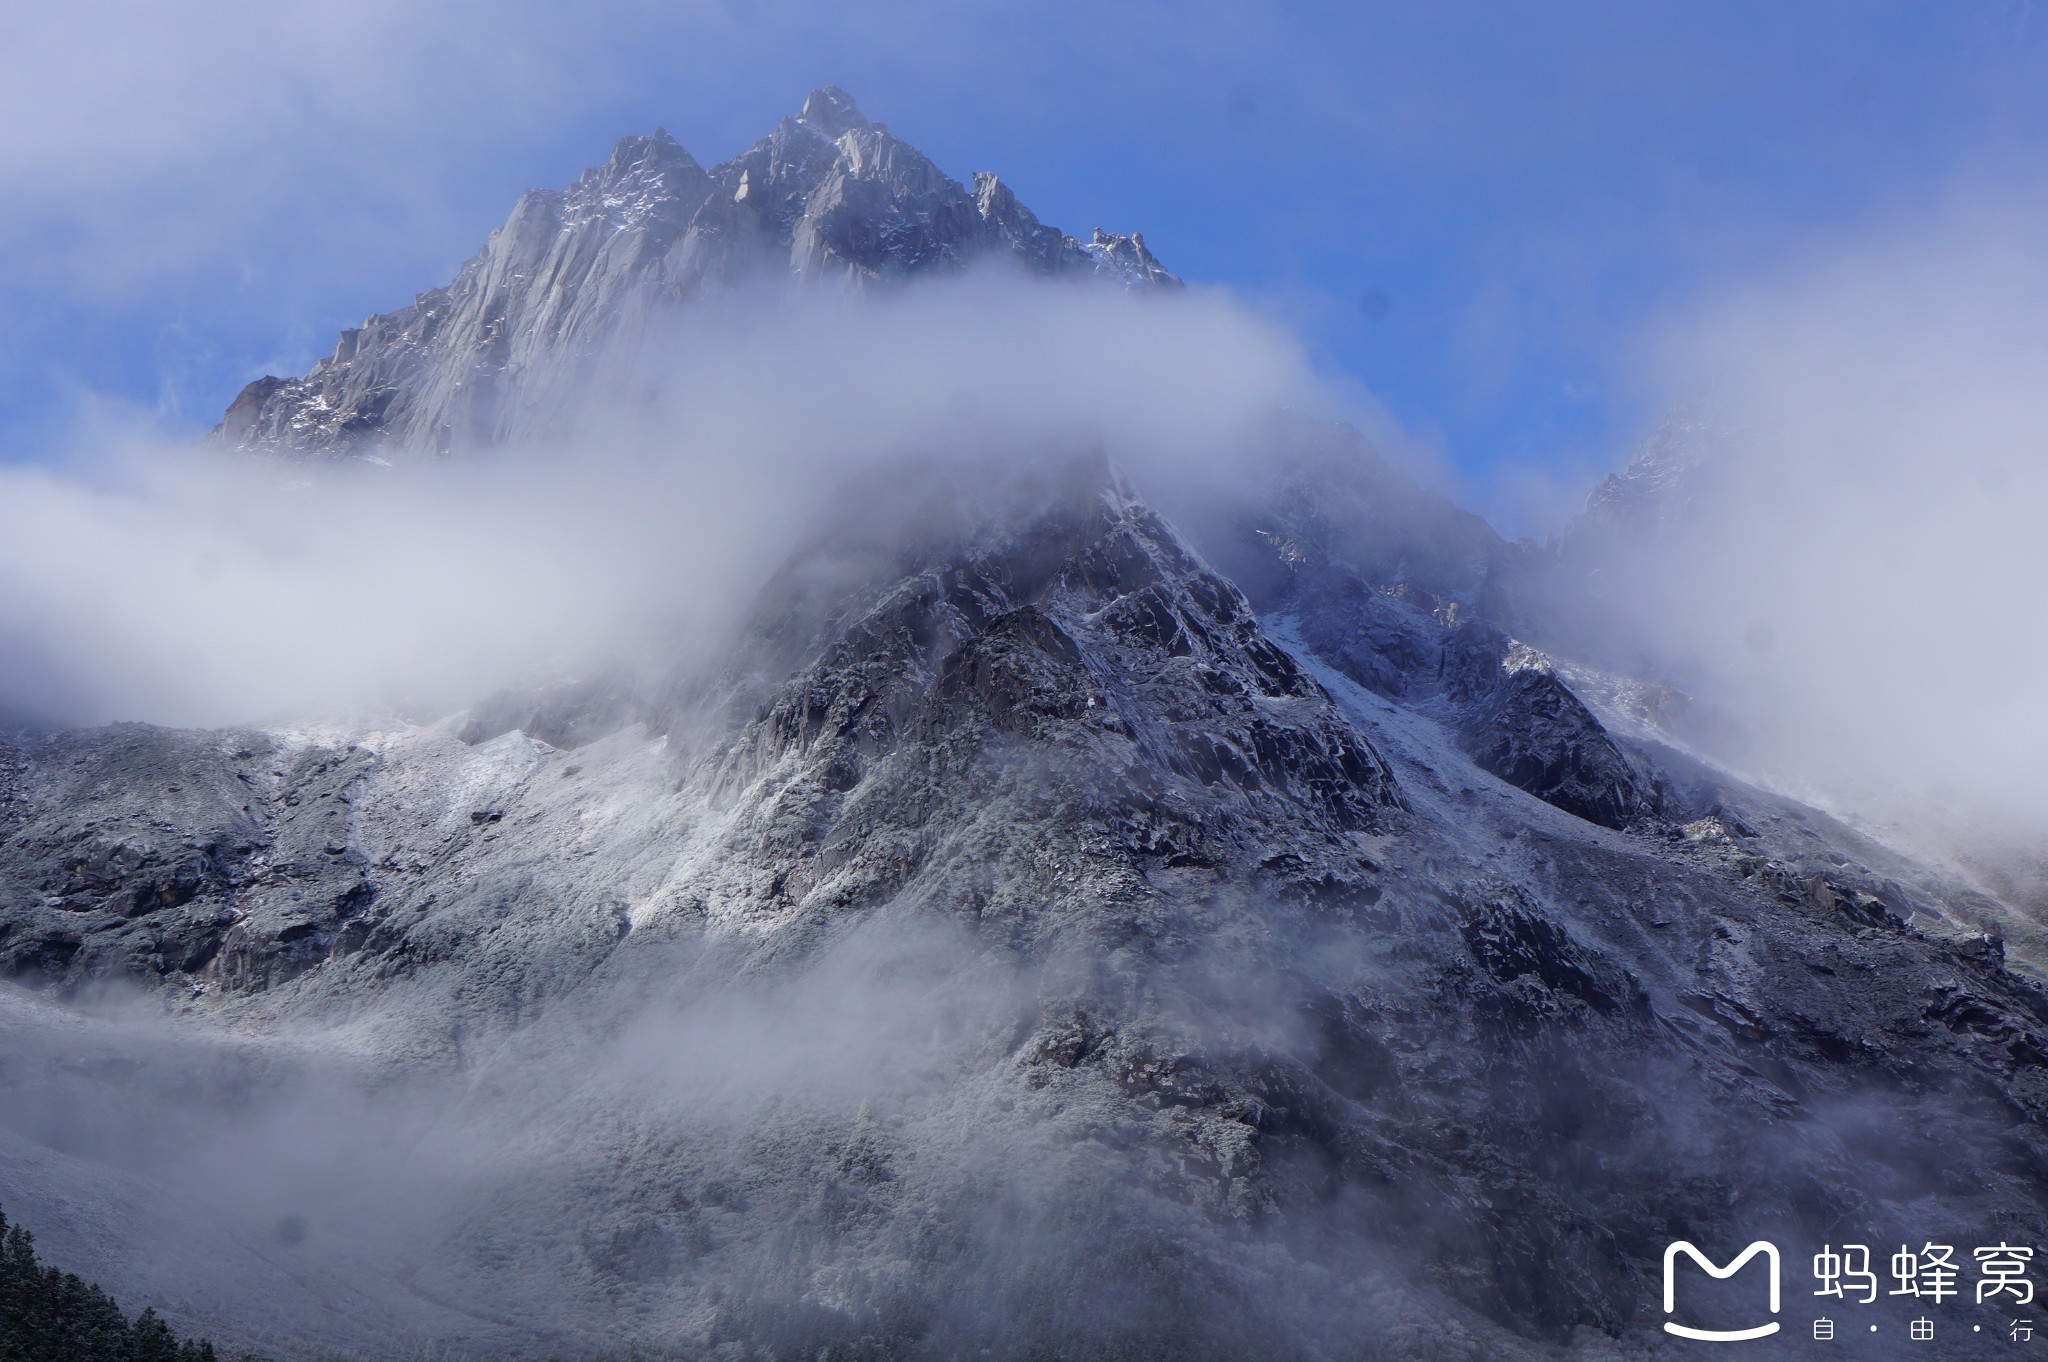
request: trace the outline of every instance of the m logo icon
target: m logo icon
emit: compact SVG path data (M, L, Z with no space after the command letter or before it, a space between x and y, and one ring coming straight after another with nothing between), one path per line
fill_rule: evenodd
M1711 1277L1718 1280L1730 1278L1760 1253L1767 1259L1769 1270L1769 1312L1776 1315L1780 1308L1780 1256L1776 1246L1766 1241L1754 1241L1725 1267L1717 1266L1689 1241L1675 1241L1666 1248L1663 1261L1664 1283L1664 1310L1668 1315L1676 1310L1676 1263L1681 1254L1688 1256ZM1776 1333L1781 1325L1775 1321L1748 1328L1731 1330L1702 1330L1667 1321L1663 1327L1668 1334L1701 1341L1740 1341L1761 1338Z

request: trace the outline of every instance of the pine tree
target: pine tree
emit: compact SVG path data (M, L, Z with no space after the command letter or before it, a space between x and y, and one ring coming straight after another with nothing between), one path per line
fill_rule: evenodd
M216 1362L215 1350L209 1340L179 1341L172 1330L147 1307L131 1324L110 1296L75 1275L39 1263L32 1236L23 1226L10 1224L0 1210L0 1362Z

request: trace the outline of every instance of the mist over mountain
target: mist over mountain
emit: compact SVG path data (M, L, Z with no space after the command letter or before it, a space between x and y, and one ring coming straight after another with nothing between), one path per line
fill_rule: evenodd
M971 190L952 180L915 149L866 119L843 91L827 86L744 155L706 170L665 132L622 140L604 166L592 169L566 191L531 191L450 285L343 334L333 354L301 380L262 378L245 389L225 415L217 435L234 447L309 455L446 454L452 448L562 435L549 421L551 405L575 398L670 308L774 273L801 283L848 286L949 273L996 261L1044 278L1099 277L1133 287L1176 286L1141 238L1096 230L1086 243L1041 223L993 173L976 174Z
M1640 717L1669 740L1856 820L1879 836L1969 878L2036 918L2044 902L2044 807L2037 775L2048 748L2037 684L2047 658L2029 621L2048 565L2038 528L2048 497L2038 451L2038 373L2048 352L2047 283L2037 253L1982 196L1964 196L1930 219L1873 232L1772 284L1720 300L1663 343L1691 390L1621 472L1606 479L1549 551L1527 555L1518 574L1524 632L1574 659L1670 684L1684 700Z
M1827 1242L2028 1243L2048 1210L2046 945L2026 896L1801 800L1714 736L1681 647L1641 622L1626 564L1712 519L1723 481L1754 471L1683 410L1557 543L1510 543L1344 421L1285 332L1171 275L1136 234L1072 237L1039 223L992 174L959 184L828 86L742 156L707 170L665 134L629 138L567 191L532 191L451 284L350 331L308 375L252 382L203 449L116 466L108 487L12 476L6 699L47 715L0 736L0 1194L49 1254L187 1330L265 1355L1463 1359L1680 1357L1659 1291L1665 1245L1778 1241L1795 1269ZM1878 1356L1902 1354L1915 1301L1884 1300ZM1751 1351L1789 1356L1810 1311L1794 1272L1785 1335ZM2007 1341L1950 1327L1944 1356L1994 1356Z

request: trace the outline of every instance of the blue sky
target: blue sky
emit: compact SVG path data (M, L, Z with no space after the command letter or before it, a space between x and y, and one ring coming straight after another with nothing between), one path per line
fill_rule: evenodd
M112 410L175 430L203 430L243 382L264 372L299 372L330 347L335 330L445 280L529 185L563 185L625 133L664 125L706 163L732 155L830 81L958 177L996 169L1042 217L1070 231L1141 228L1157 254L1191 280L1224 285L1297 327L1329 374L1370 392L1476 501L1515 521L1553 510L1516 490L1531 480L1575 488L1624 457L1671 393L1651 359L1662 337L1718 297L1963 198L2025 217L2048 144L2048 18L2032 2L1232 5L818 5L597 0L581 5L220 0L196 7L86 0L0 21L0 460L51 460L76 443L80 420Z

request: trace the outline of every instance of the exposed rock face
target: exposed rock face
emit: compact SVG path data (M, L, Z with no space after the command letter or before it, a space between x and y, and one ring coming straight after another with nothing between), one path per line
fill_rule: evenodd
M429 1182L447 1202L353 1257L313 1235L159 1227L183 1252L104 1266L103 1281L145 1299L161 1261L255 1264L178 1283L217 1336L260 1317L268 1353L409 1356L447 1344L495 1357L614 1349L721 1358L1657 1358L1660 1252L1672 1237L1730 1248L1769 1236L1794 1264L1827 1240L2023 1242L2048 1212L2048 1002L2028 961L1975 932L1969 891L1812 811L1606 729L1580 696L1627 708L1519 640L1526 554L1334 428L1286 420L1227 512L1192 512L1186 536L1098 456L885 469L844 490L717 655L650 686L601 675L537 693L514 689L434 725L374 719L303 730L179 733L135 725L0 741L0 969L17 985L66 1001L140 985L200 1035L224 1034L238 1119L310 1049L362 1062L377 1079L331 1109L338 1122L423 1079L429 1119L326 1145L304 1118L275 1125L312 1149L284 1196L355 1144L375 1151L343 1198L411 1199L396 1153L480 1129ZM306 378L253 384L222 427L229 441L269 453L415 455L514 438L650 317L753 272L864 285L1006 256L1038 274L1171 284L1135 236L1080 243L1038 223L993 176L965 190L827 89L744 157L706 171L664 135L633 139L566 193L531 194L455 283L363 328ZM59 1207L147 1207L131 1169L77 1145L75 1113L181 1101L184 1071L126 1061L122 1038L0 991L0 1173Z
M493 1318L616 1344L620 1300L634 1302L634 1338L694 1351L733 1342L806 1357L870 1339L879 1357L1056 1348L1074 1356L1320 1356L1366 1327L1395 1328L1405 1357L1535 1357L1552 1344L1628 1356L1657 1331L1656 1258L1668 1238L1822 1240L1844 1219L1883 1234L1963 1234L2042 1211L2048 997L1948 921L1944 885L1817 817L1693 769L1659 792L1545 669L1480 620L1452 624L1334 564L1299 566L1274 627L1097 459L993 478L908 470L847 490L844 515L771 583L720 666L652 698L588 687L500 715L547 715L563 749L478 719L467 736L400 725L304 734L177 734L124 726L9 749L0 928L14 977L61 993L109 976L169 985L189 1009L236 1025L345 1024L352 1044L393 1064L477 1073L575 1132L559 1158L598 1177L533 1180L437 1241L432 1300L472 1299ZM520 1055L568 1051L593 1017L601 1038L576 1069L605 1073L618 1025L653 996L787 978L793 1001L835 988L809 972L888 926L941 925L963 944L915 967L913 995L947 1000L955 1020L890 1042L935 1045L943 1080L837 1107L810 1093L712 1127L692 1104L658 1120L629 1096L522 1076ZM961 1183L966 1131L1023 1148L1048 1185L1004 1205L1012 1230L986 1241L991 1182ZM804 1270L749 1276L744 1264L795 1254ZM1357 1296L1319 1293L1325 1271L1361 1284ZM1880 1178L1857 1151L1893 1150Z
M1510 613L1499 585L1518 555L1485 525L1390 467L1355 433L1296 421L1280 435L1280 455L1256 481L1269 489L1216 534L1223 559L1247 586L1262 615L1286 621L1310 654L1368 690L1419 708L1447 725L1481 769L1580 817L1617 829L1651 818L1659 807L1654 773L1644 759L1626 753L1539 652L1517 643L1487 618Z
M1375 892L1364 841L1400 798L1385 764L1290 657L1264 635L1243 596L1206 567L1105 468L1083 462L995 495L922 491L920 480L874 488L852 522L920 527L878 577L859 571L830 603L804 598L850 562L831 541L796 561L770 590L763 629L712 694L726 697L794 655L798 669L770 692L730 746L701 758L714 798L771 783L778 793L742 814L733 836L749 839L780 826L811 830L789 849L803 868L782 886L795 907L816 884L836 907L908 895L1032 937L1051 923L1098 930L1089 903L1161 901L1159 882L1197 872L1285 896L1371 897ZM1062 845L1074 892L1032 868L1043 845ZM1044 830L1028 846L985 837L990 818ZM955 842L930 814L938 791L966 822Z
M1447 694L1462 711L1458 732L1467 752L1482 769L1570 813L1607 827L1624 828L1653 817L1662 802L1647 764L1628 755L1556 673L1548 659L1480 622L1464 625L1448 642L1443 662Z
M982 259L1002 258L1041 276L1091 278L1131 287L1178 286L1140 238L1097 231L1084 243L1041 224L994 175L978 174L972 191L946 176L923 154L863 117L845 93L829 86L810 95L802 112L737 158L706 170L665 132L623 139L604 166L590 170L566 191L531 190L454 281L342 335L333 353L302 378L262 377L238 395L215 434L230 447L293 457L420 457L548 433L561 401L587 384L597 364L631 346L654 319L686 301L760 277L855 286L958 270Z
M236 989L262 988L291 977L359 941L359 923L376 894L352 835L351 794L369 764L365 752L289 748L268 735L188 733L122 724L93 734L66 734L12 751L17 766L6 795L16 815L4 829L4 871L0 873L0 961L12 977L72 987L97 979L206 978Z

